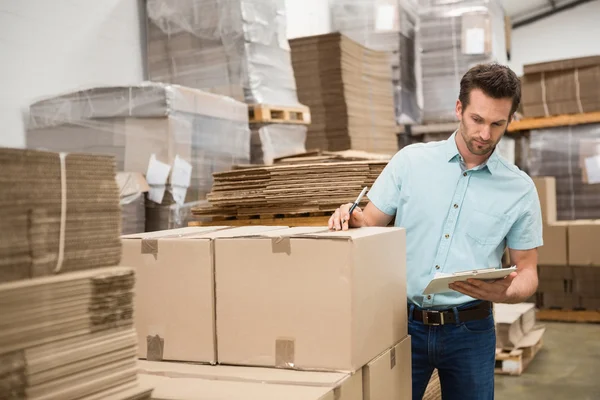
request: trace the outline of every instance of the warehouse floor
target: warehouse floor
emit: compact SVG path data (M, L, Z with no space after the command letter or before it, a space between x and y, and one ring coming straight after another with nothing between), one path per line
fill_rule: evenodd
M496 375L496 400L546 399L591 400L600 399L600 340L600 324L550 323L545 323L547 328L544 338L544 346L536 356L524 373L518 377Z

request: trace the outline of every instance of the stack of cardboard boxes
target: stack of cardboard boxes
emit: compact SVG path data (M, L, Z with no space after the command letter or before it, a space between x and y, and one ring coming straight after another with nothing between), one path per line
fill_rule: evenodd
M254 226L237 228L217 227L192 228L125 236L123 264L135 265L139 278L136 326L141 344L138 355L148 361L142 364L142 380L153 385L159 398L172 399L191 399L195 390L213 394L214 398L262 398L370 400L411 398L411 372L410 339L407 335L405 268L405 230L395 228L367 228L344 232L331 232L323 227L299 227L295 228ZM188 366L166 361L196 362L207 365Z
M111 157L14 149L0 149L0 179L4 184L0 197L0 380L0 399L81 399L144 400L150 398L150 391L138 387L135 351L137 340L133 325L133 305L135 274L131 268L117 267L121 254L119 200L114 161Z
M522 79L522 104L523 112L526 117L541 117L554 115L592 112L600 110L600 56L585 57L569 59L526 65L524 67L524 75Z
M191 207L204 198L212 187L212 173L230 169L235 164L248 163L250 158L250 135L247 106L230 98L180 86L155 83L146 83L134 86L93 88L62 95L37 102L30 107L27 141L27 147L71 152L76 151L115 156L118 170L145 174L149 187L146 205L146 231L186 226L191 216Z
M544 246L539 249L539 272L538 305L545 308L555 307L567 309L583 308L588 309L600 309L600 249L597 242L600 237L600 220L556 221L556 182L554 177L533 178L539 194L544 224Z
M423 121L429 123L455 121L455 104L460 88L460 79L470 68L477 64L496 61L506 65L506 40L504 22L504 13L499 0L458 0L454 1L432 0L418 0L419 26L417 41L421 51L423 104Z
M152 81L176 84L221 94L249 104L262 104L274 106L298 106L295 81L287 38L287 18L284 0L183 0L175 2L168 0L148 0L147 5L147 26L148 46L146 55L149 76ZM258 163L270 163L272 158L305 152L306 127L300 125L264 123L252 125L254 147L253 160Z

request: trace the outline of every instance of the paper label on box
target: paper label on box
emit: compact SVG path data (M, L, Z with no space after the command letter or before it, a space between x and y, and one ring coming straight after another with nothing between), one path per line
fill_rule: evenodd
M485 54L485 30L482 28L470 28L466 30L466 48L462 50L464 54Z
M166 188L165 186L151 186L148 192L148 199L156 203L161 204L163 199Z
M376 12L375 31L393 31L398 29L395 23L397 11L395 5L380 5L376 6Z
M167 181L171 168L171 166L167 164L157 160L156 155L152 154L150 158L146 175L146 180L149 185L166 185Z
M587 180L589 184L596 184L600 183L600 154L592 157L587 157L585 160L585 168L587 175Z
M192 173L192 165L178 155L176 155L173 165L171 173L171 184L174 186L184 187L186 188L190 186Z

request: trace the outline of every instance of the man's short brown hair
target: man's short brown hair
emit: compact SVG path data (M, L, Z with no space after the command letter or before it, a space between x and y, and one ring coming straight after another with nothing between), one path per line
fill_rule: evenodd
M460 90L459 99L462 104L464 111L469 104L470 94L473 89L480 89L488 96L497 99L508 98L512 98L512 106L509 118L511 118L518 107L521 100L521 84L519 78L511 69L506 66L495 63L488 64L480 64L473 67L462 77L460 84Z

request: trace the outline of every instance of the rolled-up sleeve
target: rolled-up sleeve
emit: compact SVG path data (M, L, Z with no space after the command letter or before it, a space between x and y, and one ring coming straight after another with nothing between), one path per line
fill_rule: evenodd
M542 225L542 220L541 209L538 195L536 189L533 187L524 199L524 206L518 218L509 231L507 238L507 244L508 248L516 250L527 250L536 248L543 245Z
M384 169L373 185L368 194L369 199L379 210L388 215L396 215L398 203L400 197L400 193L402 181L402 176L405 166L406 161L404 152L400 151L393 157Z

